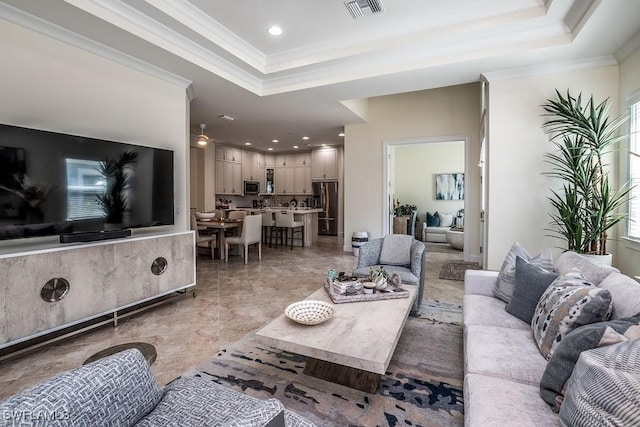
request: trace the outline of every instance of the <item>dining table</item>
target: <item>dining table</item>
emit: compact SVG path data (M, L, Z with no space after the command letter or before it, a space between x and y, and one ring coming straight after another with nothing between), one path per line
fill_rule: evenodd
M225 259L225 240L226 240L224 231L230 229L235 229L241 227L244 221L237 219L217 219L215 218L210 220L197 220L197 224L200 229L216 230L217 238L217 246L219 250L220 260Z

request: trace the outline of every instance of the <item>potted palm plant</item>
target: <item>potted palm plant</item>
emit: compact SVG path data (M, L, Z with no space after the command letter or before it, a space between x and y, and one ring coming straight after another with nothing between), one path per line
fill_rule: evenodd
M105 228L121 228L123 221L124 214L128 208L128 202L126 191L131 185L131 169L137 160L137 153L132 151L125 151L116 159L108 158L103 162L100 163L99 172L104 180L106 187L104 193L98 195L98 201L105 215Z
M562 180L562 190L553 190L549 199L555 211L551 215L551 230L555 235L566 241L566 249L580 253L607 256L610 262L611 257L607 250L608 231L626 217L626 214L618 209L627 202L631 188L625 184L616 189L612 187L608 175L609 171L605 159L626 136L618 133L627 117L621 116L611 120L608 115L609 111L608 99L596 105L592 95L584 104L581 94L575 97L568 92L565 97L556 89L556 98L547 100L543 107L547 119L543 126L557 150L545 156L552 169L545 174Z

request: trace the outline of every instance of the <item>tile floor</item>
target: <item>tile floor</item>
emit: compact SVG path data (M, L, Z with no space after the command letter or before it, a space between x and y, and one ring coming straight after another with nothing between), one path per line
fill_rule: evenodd
M240 257L230 257L228 265L219 260L211 260L205 253L198 257L196 297L192 297L190 293L157 307L121 320L117 327L107 325L5 361L0 362L0 400L5 398L29 386L59 373L78 366L91 355L107 347L133 341L143 341L153 344L157 349L158 357L152 368L159 383L163 385L190 369L213 357L219 350L281 314L289 303L303 299L320 286L328 268L349 272L354 268L357 258L342 251L342 238L321 236L317 245L309 248L263 248L262 262L257 260L257 248L250 248L249 263L246 267ZM462 304L463 282L437 279L443 262L462 258L461 252L427 252L427 280L424 297Z

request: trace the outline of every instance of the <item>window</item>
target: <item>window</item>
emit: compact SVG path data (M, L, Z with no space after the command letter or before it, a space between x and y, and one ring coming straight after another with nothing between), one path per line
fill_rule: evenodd
M106 189L106 183L101 175L99 171L100 161L73 159L67 158L66 163L67 185L67 220L75 220L84 219L101 218L106 216L98 202L98 195L104 193Z
M629 212L627 232L629 238L640 240L640 92L638 92L630 98L629 107L630 118L629 123L629 182L633 189L631 192L629 204Z

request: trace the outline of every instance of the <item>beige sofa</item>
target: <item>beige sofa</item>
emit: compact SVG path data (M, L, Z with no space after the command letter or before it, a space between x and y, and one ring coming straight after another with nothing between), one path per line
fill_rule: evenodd
M557 426L559 422L558 414L554 413L540 396L539 384L547 363L535 343L530 325L506 312L506 303L494 297L493 292L498 276L497 271L467 270L465 278L465 292L463 304L464 326L464 374L465 426ZM554 263L555 272L562 274L576 268L595 285L610 290L613 302L612 320L640 313L640 284L611 267L598 265L572 252L565 252Z

